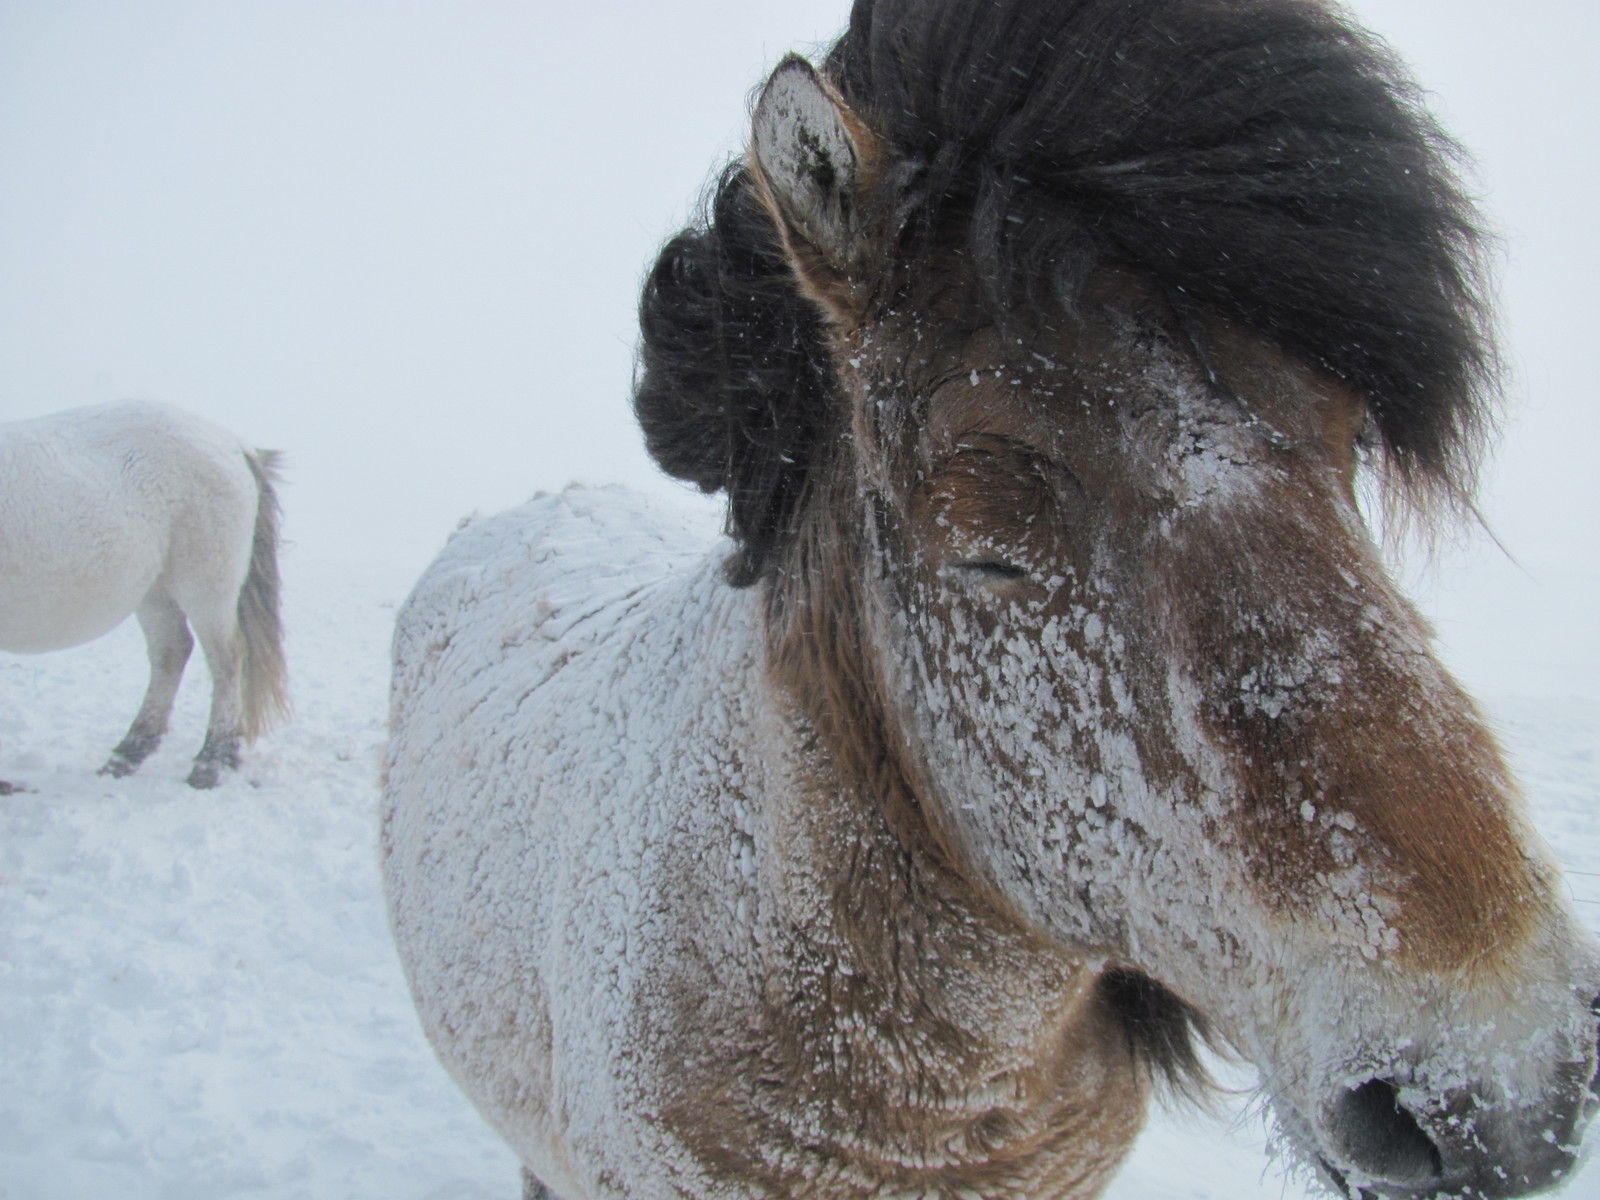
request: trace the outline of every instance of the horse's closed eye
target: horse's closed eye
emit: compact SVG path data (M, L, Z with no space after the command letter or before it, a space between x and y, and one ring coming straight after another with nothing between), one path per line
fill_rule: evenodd
M966 560L951 564L950 569L985 583L996 584L1020 579L1028 575L1025 567L1005 561L994 559Z

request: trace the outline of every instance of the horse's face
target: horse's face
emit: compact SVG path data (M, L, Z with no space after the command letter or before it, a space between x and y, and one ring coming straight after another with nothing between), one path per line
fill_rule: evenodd
M1429 655L1426 630L1388 582L1361 526L1351 490L1361 409L1352 398L1242 342L1237 399L1217 394L1191 355L1120 302L1044 346L979 334L943 369L896 377L908 343L878 328L849 354L877 563L866 619L914 769L947 844L1025 922L1087 952L1146 971L1198 1006L1265 1068L1286 1123L1329 1159L1408 1186L1492 1151L1511 1177L1536 1182L1565 1159L1593 1072L1591 1000L1600 989L1592 949L1559 900L1548 854L1523 822L1498 753L1466 698ZM1493 1093L1497 1106L1458 1131L1448 1120ZM1393 1120L1395 1088L1417 1124Z
M1186 330L1136 279L1103 278L1078 311L1019 340L987 328L952 336L934 313L897 312L874 268L872 193L895 176L864 130L796 66L781 69L758 110L755 155L800 278L835 319L838 372L853 409L852 449L839 466L854 473L862 629L911 783L948 853L1002 908L1086 956L1146 972L1195 1006L1260 1067L1285 1131L1299 1152L1337 1178L1395 1196L1520 1194L1560 1176L1594 1101L1597 948L1560 897L1550 854L1526 824L1498 751L1469 700L1430 655L1428 630L1387 579L1358 513L1352 483L1365 411L1359 399L1235 330Z

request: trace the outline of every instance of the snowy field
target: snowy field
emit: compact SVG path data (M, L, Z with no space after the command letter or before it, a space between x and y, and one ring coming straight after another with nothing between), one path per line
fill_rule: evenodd
M517 1166L437 1066L415 1020L387 930L375 853L376 771L384 733L388 632L405 584L290 548L284 559L296 719L258 744L241 774L213 793L195 793L181 783L203 731L208 689L203 669L191 672L167 743L129 780L94 774L136 706L144 682L143 643L131 622L95 644L49 656L0 656L0 776L36 790L0 799L0 1200L293 1200L516 1200ZM1488 697L1533 798L1537 821L1569 868L1581 911L1600 927L1600 706L1577 700ZM1220 1099L1217 1114L1159 1114L1109 1195L1120 1200L1283 1200L1308 1194L1267 1159L1262 1122L1245 1093ZM1600 1164L1590 1163L1568 1195L1600 1197Z
M146 680L142 642L131 624L92 645L44 657L0 657L0 775L34 790L0 800L0 1200L517 1200L516 1164L455 1091L421 1037L387 933L375 855L376 770L385 721L388 640L395 608L460 515L503 508L572 480L620 482L687 504L647 463L626 405L639 275L718 164L744 142L749 90L785 52L825 42L843 26L850 0L615 0L582 6L487 0L400 4L347 0L0 0L0 422L118 398L165 399L287 455L285 583L295 721L256 745L242 774L204 795L181 784L204 731L205 673L193 664L167 744L129 780L94 775L130 721ZM1568 867L1580 913L1600 928L1600 482L1592 342L1600 320L1600 251L1591 199L1600 188L1600 6L1592 0L1528 0L1509 21L1503 0L1351 0L1350 7L1410 59L1444 121L1478 159L1473 185L1502 241L1495 263L1512 403L1483 510L1515 563L1480 538L1413 583L1452 663L1489 708L1522 773L1538 823ZM1308 1192L1269 1160L1260 1116L1244 1090L1208 1114L1159 1114L1109 1195L1115 1200L1301 1200ZM1600 1165L1591 1160L1562 1200L1600 1200Z

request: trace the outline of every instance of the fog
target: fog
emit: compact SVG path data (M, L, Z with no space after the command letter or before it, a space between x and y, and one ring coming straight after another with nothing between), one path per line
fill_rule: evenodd
M0 420L132 396L187 406L288 457L285 501L294 560L335 559L405 588L463 513L503 507L571 480L621 481L690 503L693 494L655 474L628 412L637 283L656 246L686 219L709 176L740 147L750 91L784 52L823 44L845 21L845 0L709 0L571 5L397 0L0 1ZM1423 606L1436 615L1448 655L1469 681L1498 691L1600 697L1600 550L1593 529L1600 493L1591 461L1600 431L1589 372L1600 264L1591 205L1597 191L1600 12L1589 0L1530 0L1515 11L1487 0L1368 0L1353 7L1410 61L1446 123L1477 158L1476 187L1501 238L1499 286L1511 379L1503 443L1484 487L1484 516L1515 562L1477 534L1415 581Z

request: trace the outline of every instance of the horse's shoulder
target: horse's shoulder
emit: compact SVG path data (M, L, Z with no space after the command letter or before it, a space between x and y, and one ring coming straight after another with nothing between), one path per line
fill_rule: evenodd
M663 510L645 497L620 487L590 488L574 486L556 494L539 494L521 506L486 517L475 515L464 519L417 585L402 614L402 619L435 602L440 593L470 589L476 599L546 594L555 607L592 604L619 584L639 583L667 573L685 558L700 556L710 540L693 520Z
M394 650L396 667L401 676L438 672L441 655L477 664L504 662L516 647L523 670L540 658L566 659L582 644L603 638L629 606L690 562L704 559L712 537L708 525L624 488L571 488L559 493L538 495L522 506L490 516L466 519L416 585L398 616Z

